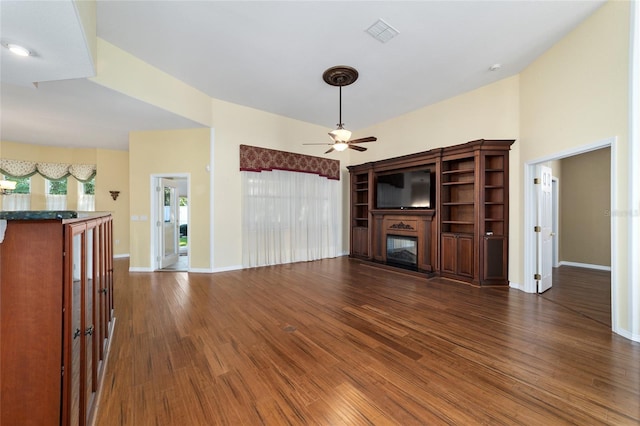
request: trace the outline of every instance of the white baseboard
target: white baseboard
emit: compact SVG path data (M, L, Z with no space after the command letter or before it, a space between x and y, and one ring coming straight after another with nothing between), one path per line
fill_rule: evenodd
M118 258L128 258L131 256L128 253L126 254L121 254L112 256L117 259Z
M622 336L628 339L636 342L640 342L640 334L635 334L630 331L625 329L615 328L614 327L613 331L621 336Z
M129 270L129 272L153 272L153 269L149 267L130 267Z
M600 270L607 271L611 271L611 266L598 265L592 264L581 263L577 262L562 261L558 264L561 266L570 266L584 268Z
M522 291L525 291L524 287L522 284L509 281L509 287L515 289Z

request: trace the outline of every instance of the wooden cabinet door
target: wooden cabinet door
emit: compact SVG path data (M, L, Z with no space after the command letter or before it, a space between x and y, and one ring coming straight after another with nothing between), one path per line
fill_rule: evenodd
M97 388L97 373L95 329L96 299L95 273L96 261L94 254L96 241L95 221L88 223L75 223L66 226L65 232L67 240L66 252L71 255L66 259L71 264L66 268L65 285L66 311L68 311L64 318L65 348L63 359L65 371L63 390L63 425L84 426L89 422Z
M95 393L97 389L97 348L96 346L97 340L94 336L96 333L96 315L97 311L95 302L96 300L96 269L98 261L96 257L96 245L97 241L96 222L87 223L85 254L84 258L86 271L86 278L83 282L84 286L83 291L83 355L84 353L83 363L84 379L82 384L84 387L84 414L85 424L89 422L89 417L95 402Z
M69 242L66 252L71 256L66 260L70 262L70 267L66 269L68 273L65 279L65 294L66 298L65 307L65 352L63 361L65 371L63 391L63 424L74 426L80 426L83 417L81 401L83 399L82 392L82 380L85 374L81 369L81 359L83 355L82 344L83 329L82 306L83 302L82 291L82 281L86 274L85 265L83 260L85 239L84 227L78 226L74 227L67 227L67 238Z
M369 237L368 232L368 228L360 227L355 227L352 229L353 235L352 241L353 241L352 253L356 255L365 256L369 256L368 249Z
M457 234L450 234L442 233L441 250L441 271L446 273L455 274L457 273Z
M474 270L474 247L473 236L465 234L442 233L441 246L441 272L456 275L473 278Z
M467 277L473 278L474 274L474 247L473 236L469 235L457 235L457 274Z
M483 243L484 248L483 255L483 263L482 276L481 278L483 282L498 284L505 284L507 280L507 238L502 236L483 236Z

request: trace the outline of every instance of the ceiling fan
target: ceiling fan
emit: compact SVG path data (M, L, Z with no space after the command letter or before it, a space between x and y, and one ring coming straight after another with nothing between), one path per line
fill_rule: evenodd
M329 145L332 147L324 153L326 154L334 151L343 151L348 148L362 152L368 149L355 144L377 141L377 138L373 136L350 140L352 132L344 128L341 116L341 91L342 87L354 83L358 77L358 71L352 67L340 65L329 68L323 74L323 80L330 85L339 87L339 122L336 129L328 133L334 142L332 143L307 143L303 145Z

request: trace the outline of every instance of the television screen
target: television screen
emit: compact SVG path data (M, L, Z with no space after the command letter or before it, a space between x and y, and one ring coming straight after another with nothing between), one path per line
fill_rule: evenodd
M431 173L430 169L415 170L403 172L378 175L377 179L376 198L376 207L382 209L386 208L393 209L402 209L419 208L428 209L433 208L432 200L431 179Z

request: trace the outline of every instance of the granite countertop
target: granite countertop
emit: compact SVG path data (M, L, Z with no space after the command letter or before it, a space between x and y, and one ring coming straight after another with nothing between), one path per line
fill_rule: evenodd
M78 218L78 212L66 210L62 211L38 211L34 210L32 211L0 211L0 220L35 220L58 219L56 220Z

